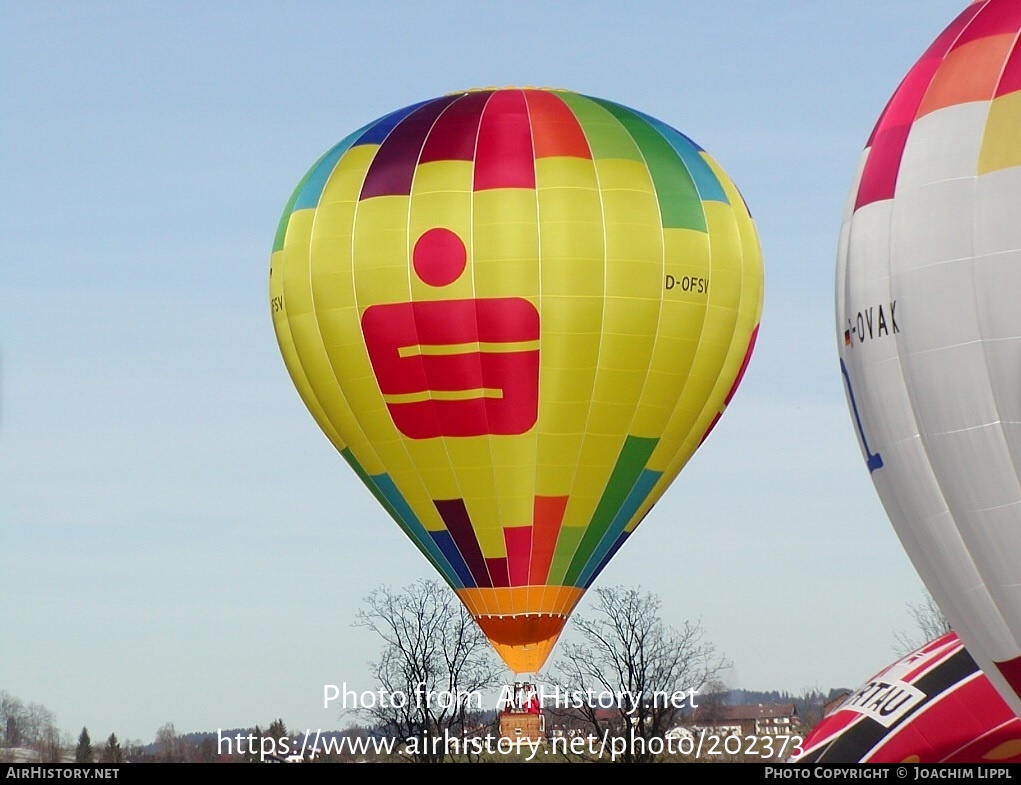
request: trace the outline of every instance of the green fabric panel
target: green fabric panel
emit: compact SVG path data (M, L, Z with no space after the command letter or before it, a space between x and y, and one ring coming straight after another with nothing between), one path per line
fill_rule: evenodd
M579 545L566 575L563 585L578 585L585 567L618 512L624 504L644 469L659 439L628 436L626 440L598 505Z
M573 585L565 581L565 576L580 542L586 531L586 527L562 527L559 534L553 560L548 575L546 585L552 586L561 585Z
M614 116L593 99L573 93L556 93L570 108L578 120L589 144L594 160L611 158L642 161L642 155L631 135Z
M286 231L294 206L299 196L312 173L318 166L324 156L323 155L306 173L302 178L292 193L285 207L277 228L274 239L272 251L275 252L283 248Z
M684 163L667 140L647 121L621 106L611 102L593 99L614 116L627 130L637 144L648 167L657 192L664 228L683 228L706 232L707 228L701 200L694 182Z

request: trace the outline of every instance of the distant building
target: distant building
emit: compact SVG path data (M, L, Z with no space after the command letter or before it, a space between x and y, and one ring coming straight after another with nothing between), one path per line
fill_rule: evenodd
M698 729L713 730L721 734L748 736L783 735L796 734L801 723L794 703L774 704L760 704L722 705L702 705L697 708L690 721L691 726Z

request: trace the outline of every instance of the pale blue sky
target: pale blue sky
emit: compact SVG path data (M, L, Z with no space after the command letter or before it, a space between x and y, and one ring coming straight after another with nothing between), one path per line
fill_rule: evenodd
M350 627L363 596L382 581L401 586L433 573L316 428L290 383L274 341L266 293L269 252L278 217L294 185L318 156L347 133L390 110L459 88L503 84L559 86L610 99L659 117L703 145L736 181L757 220L766 264L766 297L759 344L742 387L722 423L597 583L639 585L660 594L668 621L701 618L707 635L733 662L730 686L756 689L855 686L894 658L895 632L912 627L906 608L923 591L872 489L845 407L834 338L833 281L838 224L860 149L899 79L966 0L645 2L387 3L11 2L0 4L0 105L2 109L0 276L0 689L53 709L64 732L149 740L166 721L182 732L269 723L276 716L303 730L345 725L320 699L324 682L373 688L366 663L378 650L370 633Z

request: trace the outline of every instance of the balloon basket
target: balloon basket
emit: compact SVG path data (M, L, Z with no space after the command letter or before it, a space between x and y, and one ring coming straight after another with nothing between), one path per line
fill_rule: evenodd
M535 686L526 682L518 682L505 688L504 693L507 697L499 708L499 730L501 738L526 739L538 742L546 739L545 719Z

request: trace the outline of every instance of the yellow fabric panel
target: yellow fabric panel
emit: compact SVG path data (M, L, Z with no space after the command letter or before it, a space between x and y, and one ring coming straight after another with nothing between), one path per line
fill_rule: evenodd
M378 149L378 145L360 145L347 150L329 176L319 200L318 210L333 202L357 201L361 190L365 175Z
M568 495L583 440L583 433L578 432L569 434L551 433L541 433L538 438L538 456L536 470L536 495L547 496L563 496Z
M490 439L484 436L467 438L445 438L443 441L453 467L470 466L489 466L491 454Z
M708 309L705 314L698 350L690 369L688 381L678 402L677 422L671 422L669 429L682 433L686 427L690 430L677 456L670 462L683 464L698 445L705 430L715 417L731 384L732 373L719 376L720 369L726 365L742 293L743 250L734 212L729 206L711 203L706 205L706 215L711 237L711 265ZM698 411L693 423L690 418Z
M472 253L472 240L470 214L471 202L471 195L467 193L453 192L423 196L413 193L410 202L410 214L408 226L408 249L412 250L420 236L428 230L437 227L447 228L456 233L465 245L469 258Z
M354 306L345 308L323 309L317 307L318 327L324 346L329 354L335 346L352 346L357 357L364 353L360 339L359 316L358 310ZM367 363L362 370L362 374L367 371Z
M604 254L603 223L600 219L588 222L580 220L573 223L557 223L543 224L539 239L541 255L543 261L544 293L546 289L545 276L557 272L561 262L578 262L585 270L595 268L601 271ZM578 295L587 293L568 286L550 294ZM601 280L598 291L602 289Z
M285 243L279 257L279 269L282 279L282 287L289 318L313 312L311 292L308 283L308 239L314 215L312 210L304 210L292 214L288 227Z
M538 191L539 220L543 230L550 224L587 225L601 224L602 201L600 192L594 188L543 188Z
M666 259L665 270L675 278L671 289L666 289L666 277L661 282L663 300L656 332L658 336L648 367L649 377L631 429L632 435L654 438L668 432L691 427L693 417L682 418L670 424L672 413L682 393L699 345L699 338L706 315L710 284L709 248L707 235L684 229L669 229L664 232ZM686 292L682 284L685 276L705 281L701 294L697 285L691 285ZM680 447L681 440L668 436L659 453ZM664 466L649 466L661 471Z
M445 161L435 161L421 164L416 168L411 189L412 197L426 194L430 194L432 198L436 198L448 192L454 194L471 194L473 186L473 165L472 161L449 160Z
M591 204L586 205L583 200L577 200L579 211L570 222L559 222L553 219L542 223L539 234L539 246L542 256L543 276L554 271L561 261L576 260L598 265L601 269L603 252L602 239L602 211ZM557 193L550 195L545 191L539 191L539 209L545 211L545 201L554 199ZM551 294L582 294L569 289Z
M446 531L446 526L434 504L433 499L443 499L460 498L460 491L448 466L439 467L416 467L412 470L399 470L390 475L411 508L429 531Z
M569 188L590 189L597 188L595 167L592 160L572 157L548 157L535 160L535 172L537 189L540 193L541 202L543 189Z
M523 297L535 304L540 287L540 274L538 264L534 258L517 260L501 261L474 261L473 269L474 296L482 299L489 298Z
M470 162L458 161L441 161L422 165L417 170L413 181L409 213L407 254L403 261L405 272L410 279L412 300L466 299L475 296L473 278L475 271L472 261L474 256L472 226L472 171ZM457 234L465 246L467 257L466 271L452 283L439 287L432 286L419 279L412 266L413 250L418 238L427 231L437 227L447 228Z
M540 372L540 387L541 391L538 427L542 432L559 433L576 433L581 431L587 414L587 408L593 397L594 381L594 373L590 370L586 371L572 372L568 369L559 369L547 368Z
M700 346L693 369L695 373L701 365L713 369L710 375L717 376L720 358L711 356L705 350L712 348L714 350L721 348L726 349L730 344L733 332L733 326L737 319L738 308L736 302L734 305L720 306L711 304L704 324L700 341Z
M410 289L410 293L392 298L392 302L403 302L410 299L415 301L438 300L453 300L470 299L476 297L474 279L477 269L469 256L464 273L451 283L440 287L431 286L420 279L410 266L410 257L408 264L402 269Z
M677 400L680 391L683 387L687 375L671 371L659 371L654 369L649 371L643 393L643 406L649 406L657 408L664 407L672 410ZM640 434L632 431L632 435L654 438L661 435L666 426L665 421L656 429ZM659 352L661 342L657 342L657 355ZM667 342L675 345L680 343L672 340ZM695 344L692 340L688 344Z
M353 252L355 268L359 270L363 267L392 266L396 264L406 264L409 254L408 227L410 200L408 196L381 196L358 202L355 215Z
M997 98L992 101L981 145L978 163L977 174L981 175L1021 164L1021 145L1017 144L1021 136L1021 90Z
M433 504L433 499L442 499L459 498L460 491L452 470L446 462L431 466L423 466L405 463L397 466L388 466L390 477L415 511L424 520L427 513L432 523L429 528L436 530L446 528Z
M631 298L614 296L608 291L604 303L603 331L604 337L610 335L628 336L649 340L636 343L619 355L612 355L604 361L600 360L601 366L626 368L647 367L648 357L633 357L621 361L624 353L632 354L639 350L651 349L651 340L655 339L657 325L660 317L661 303L660 298Z
M654 194L640 191L617 190L602 192L602 201L605 218L606 233L609 234L614 231L620 232L625 235L641 226L658 233L662 232L658 202Z
M403 442L408 453L411 464L424 467L447 466L449 461L449 454L444 439L404 439ZM451 498L449 497L436 497L440 498Z
M567 503L562 523L563 528L575 529L587 527L592 517L605 486L605 477L603 483L603 487L599 487L600 475L590 476L595 471L590 468L584 469L579 465L576 469L572 482L570 496Z
M712 285L709 236L692 230L671 228L664 230L665 254L663 285L663 298L666 303L681 302L698 303L705 307ZM704 280L704 286L694 282L686 288L683 284L685 277ZM671 288L667 288L667 274L673 279Z
M467 500L482 497L496 497L495 474L487 460L476 464L467 464L455 460L451 463L459 490L457 495ZM473 519L474 524L479 525L483 521Z
M565 250L562 246L547 254L547 247L556 245L556 236L558 228L555 224L551 229L543 228L542 243L541 291L544 299L548 297L572 297L601 298L604 292L604 267L601 256L602 248L602 237L601 226L597 237L600 253L598 260L594 257L572 256L556 256L556 250ZM550 234L554 235L551 241Z
M490 459L494 468L506 467L511 468L531 467L533 471L536 457L537 434L534 430L520 436L497 436L489 439Z
M312 313L289 318L295 345L300 347L299 359L311 387L322 406L325 414L337 432L345 434L349 445L353 450L363 450L374 456L374 451L368 448L364 434L358 426L344 391L337 382L334 370L321 339L318 326ZM364 464L367 471L378 470L378 461Z
M606 383L600 384L593 393L592 398L593 402L618 404L627 407L628 415L625 431L632 432L630 420L636 408L635 403L641 395L648 375L647 369L638 370L623 370L603 371L607 374Z
M314 213L314 222L312 226L312 245L315 250L319 243L327 242L324 250L335 251L339 254L313 258L312 263L318 266L325 265L336 271L351 269L351 241L357 209L356 202L344 202L336 202L321 208Z
M319 231L321 226L326 226L317 219L314 228L315 232L310 241L310 251L311 257L309 261L310 271L313 275L324 275L329 274L342 275L346 274L350 278L353 266L352 262L353 240L351 232L329 234Z
M663 436L657 444L646 466L649 470L667 473L670 468L676 460L687 460L679 455L688 433L685 424L689 430L698 413L690 413L687 417L675 407L669 416L667 426Z
M604 435L594 434L588 436L583 444L581 453L579 457L579 466L598 469L605 469L607 462L612 466L620 452L624 442L624 436L616 434ZM587 487L582 483L581 490L586 492L601 493L605 486L605 477L599 484Z
M663 232L665 251L665 263L669 266L690 264L695 266L695 272L708 273L710 240L707 234L695 230L682 228L665 228ZM673 272L669 267L665 272Z
M427 531L445 531L445 524L432 502L435 490L444 488L444 483L449 477L449 471L444 474L443 469L423 470L419 467L405 464L397 467L387 466L387 473Z
M354 293L359 310L362 314L369 305L409 301L412 292L407 265L380 267L370 267L359 264L354 274L355 289Z
M343 450L347 444L333 426L315 395L307 376L300 362L291 332L283 299L282 276L277 271L283 263L281 257L285 251L278 251L272 255L270 282L270 297L274 328L285 366L299 394L315 421L338 450Z
M633 421L630 428L630 435L645 438L658 438L666 426L673 411L673 405L656 405L645 400L649 393L650 385L657 384L666 388L666 383L662 379L654 380L651 376L647 379L642 402L635 412Z
M455 471L459 487L477 532L481 529L492 529L499 533L499 537L494 536L489 550L484 550L485 555L489 558L506 555L502 532L503 526L520 526L530 524L535 473L534 454L529 463L499 466L490 462L490 458L470 464L455 461ZM516 441L528 447L530 442L534 444L534 436L526 435L514 437L496 437L478 440L494 446L501 441Z
M534 237L536 233L537 209L537 197L534 189L508 188L500 188L474 192L472 207L472 222L477 232L480 227L521 225L526 230L522 233ZM502 258L487 255L498 249L484 249L487 258Z
M575 402L552 402L540 401L540 414L539 427L543 433L560 434L583 434L588 416L588 402L579 403Z
M590 434L614 436L626 433L629 429L636 408L634 404L630 403L625 404L605 402L596 398L591 405L589 411L588 429ZM611 464L607 469L607 478L612 467L613 460L611 460Z
M540 381L540 406L537 427L539 431L538 453L541 463L537 470L535 494L554 496L573 495L576 491L572 484L588 418L602 337L603 297L567 297L549 296L545 279L543 283ZM601 268L588 275L601 286ZM544 273L555 263L544 260ZM568 262L564 264L569 270L577 265ZM583 267L590 270L594 265L588 263ZM568 276L565 289L571 285Z
M608 382L604 382L604 374L617 370L646 372L648 367L648 359L655 341L655 335L651 333L643 335L623 335L609 332L605 332L602 337L600 350L599 363L600 367L597 376L597 388Z
M498 520L499 512L495 504L487 505L490 511L484 511L477 508L468 510L473 522L473 528L483 556L488 559L506 557L506 549L502 529L498 527L488 527L475 521ZM497 500L486 500L494 503Z
M324 418L330 425L324 429L328 435L344 433L346 445L365 454L362 464L370 473L379 472L379 463L360 430L337 380L325 346L321 328L312 310L312 299L309 287L308 260L309 239L313 225L313 210L304 210L292 214L278 266L282 281L281 288L287 313L287 330L295 349L289 365L294 381L318 402L317 416Z
M732 325L730 336L714 336L720 344L727 344L727 353L720 367L719 375L697 426L689 436L681 452L693 452L698 446L703 433L719 412L745 357L747 349L747 337L758 322L761 308L761 277L757 263L759 251L757 238L753 234L747 235L750 245L742 249L746 267L753 264L750 260L756 260L756 264L750 267L742 278L733 284L739 291L739 301L736 312L727 315L726 323ZM684 463L675 463L677 472Z
M494 470L490 462L490 439L484 436L468 438L446 438L442 440L447 450L449 462L456 482L456 494L437 498L463 498L475 529L489 524L498 513Z
M604 435L597 433L589 433L586 437L579 455L577 468L563 522L564 527L582 527L587 526L605 489L609 474L624 442L623 437L616 435Z
M340 272L313 269L310 273L312 289L315 295L315 306L318 311L325 311L355 307L354 292L352 288L352 273L350 269Z
M705 203L704 212L709 229L711 274L714 278L724 271L740 271L742 266L743 252L740 233L737 226L735 213L730 206L715 202ZM736 289L728 288L716 293L714 286L710 291L710 297L714 303L727 302L735 302L739 299L740 285Z
M658 219L659 211L655 196L655 189L650 174L643 160L614 159L601 159L594 162L600 189L605 197L609 196L619 198L620 194L614 192L623 191L636 192L635 197L639 193L643 193L653 200L653 213L657 218L656 225L662 225Z
M561 372L550 372L541 377L542 393L544 399L554 402L576 403L586 405L592 398L593 379L591 374L574 373L560 369L556 369Z
M534 492L536 477L536 470L534 465L526 467L502 467L497 470L495 478L496 496L500 500L501 516L495 521L501 528L527 525L531 523L534 501Z
M344 370L343 395L362 433L373 443L389 443L396 435L387 410L373 376L354 376L358 363L346 361L345 357L351 355L350 344L330 348L330 357L336 367Z
M379 226L377 221L364 220L360 214L356 219L353 241L350 246L354 269L358 272L379 267L406 267L410 254L405 216L400 230L385 226ZM404 197L380 197L379 200L400 199L406 208L408 200ZM378 200L369 200L366 204L374 204ZM361 208L358 213L365 212Z
M550 334L567 335L593 335L598 336L601 332L603 301L601 297L568 297L549 295L544 290L541 300L541 314L543 338Z
M697 339L701 331L703 323L707 317L708 307L708 297L700 301L690 302L684 301L678 298L666 298L660 312L660 337L673 337L678 338ZM674 368L680 369L687 366L680 357L673 364Z
M663 267L661 262L657 261L652 262L630 261L608 256L606 268L606 291L608 295L623 297L645 299L658 302L661 296L663 285Z
M549 332L543 335L540 340L540 356L541 360L540 379L552 373L558 373L562 371L577 371L574 377L583 376L593 380L596 372L596 363L602 338L601 333L594 332L570 334Z
M707 400L715 384L716 376L712 374L701 373L699 369L711 367L714 363L705 356L709 352L704 352L700 349L695 365L689 374L679 407L692 407L695 402L700 403ZM713 352L716 365L721 365L727 347L717 347ZM695 406L695 410L699 410L710 407Z

